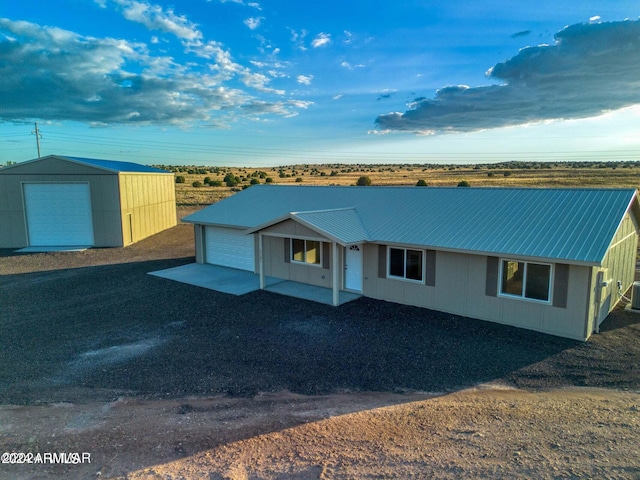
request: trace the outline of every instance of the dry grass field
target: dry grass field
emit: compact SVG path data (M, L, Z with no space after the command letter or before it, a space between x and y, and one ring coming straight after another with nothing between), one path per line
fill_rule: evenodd
M369 177L373 185L414 185L422 179L430 186L456 186L464 180L472 186L492 187L621 187L640 188L640 162L624 163L584 163L580 162L556 164L514 162L506 164L474 165L363 165L350 164L308 165L294 165L279 167L223 167L199 166L161 167L174 171L176 175L184 177L184 183L176 183L177 204L185 206L208 205L251 185L251 181L262 183L303 185L354 185L361 176ZM229 173L241 181L234 187L228 187L223 180ZM220 182L221 186L211 186L204 181L208 179ZM194 187L193 182L200 182L202 186Z

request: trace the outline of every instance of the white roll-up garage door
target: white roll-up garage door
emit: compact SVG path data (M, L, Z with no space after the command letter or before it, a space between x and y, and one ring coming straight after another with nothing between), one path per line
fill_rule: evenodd
M89 183L26 183L23 185L29 242L29 246L94 246L94 237Z
M241 230L219 227L206 227L205 234L206 263L250 271L254 273L255 267L255 257L254 236L245 234Z

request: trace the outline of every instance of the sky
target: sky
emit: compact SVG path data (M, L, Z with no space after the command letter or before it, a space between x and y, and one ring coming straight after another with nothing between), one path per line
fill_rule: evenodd
M264 166L331 163L392 163L469 164L514 161L640 161L640 0L525 0L370 1L228 0L33 0L0 2L0 165L37 158L35 125L37 121L42 156L53 154L119 160L161 165Z

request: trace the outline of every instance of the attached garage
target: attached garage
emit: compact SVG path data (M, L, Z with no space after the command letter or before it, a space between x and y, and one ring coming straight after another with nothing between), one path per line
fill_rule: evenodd
M205 229L205 263L229 267L254 272L255 270L255 244L254 235L246 235L243 230L230 228L207 226Z
M0 224L0 248L93 246L98 247L117 247L129 245L161 231L176 225L175 182L173 173L148 166L129 162L102 160L54 155L24 162L0 169L0 215L3 220Z

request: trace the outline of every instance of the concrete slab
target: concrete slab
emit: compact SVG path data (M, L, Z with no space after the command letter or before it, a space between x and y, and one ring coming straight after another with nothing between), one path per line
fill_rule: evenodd
M195 263L172 268L148 273L151 275L213 290L234 295L242 295L253 291L260 290L259 275L247 271L214 265ZM266 284L269 285L283 281L270 277L266 277Z
M29 246L15 251L18 253L34 253L57 252L73 252L84 251L93 247L89 246Z
M239 296L250 292L259 290L259 275L246 271L225 267L206 264L199 264L195 263L148 273L151 275L212 290ZM332 305L333 293L331 289L269 277L265 277L266 291L303 299L314 301L325 304ZM361 294L339 291L339 301L340 305L359 298Z
M332 289L316 286L301 283L292 281L283 281L276 284L266 286L265 290L271 292L298 298L314 301L320 303L331 305L333 304L333 293ZM351 292L339 291L339 305L355 300L363 295Z

